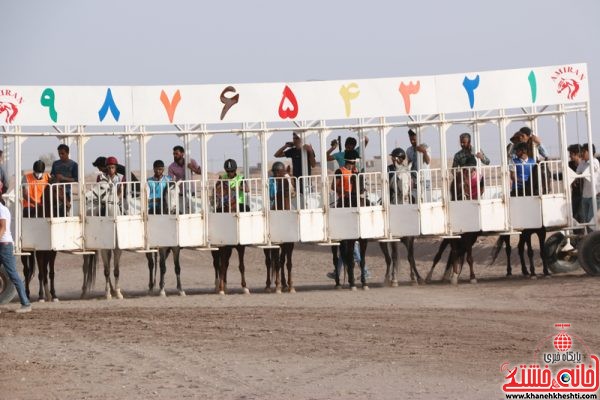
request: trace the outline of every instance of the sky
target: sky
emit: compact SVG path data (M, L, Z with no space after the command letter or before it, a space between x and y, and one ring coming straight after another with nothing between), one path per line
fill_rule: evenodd
M586 62L588 66L592 111L592 127L600 122L600 111L593 108L600 96L600 80L594 76L600 65L600 2L593 0L567 2L554 0L452 1L318 1L286 2L270 0L241 1L111 0L102 1L46 0L1 1L0 35L3 39L0 67L0 85L122 85L245 83L372 78L457 73ZM210 140L209 168L219 169L224 158L241 155L241 140L223 137ZM99 155L123 155L122 143L116 138L91 139L86 146L86 162ZM23 165L29 165L40 155L53 151L59 141L54 138L28 139L24 146ZM175 136L151 140L149 147L149 164L155 157L170 161L172 145L181 143ZM405 132L389 136L388 146L406 146L408 142ZM269 143L269 155L273 153L289 137L276 135ZM501 146L495 141L481 141L490 153L501 155ZM371 144L369 151L374 156L379 146ZM541 136L553 148L553 141ZM459 141L452 136L448 142Z

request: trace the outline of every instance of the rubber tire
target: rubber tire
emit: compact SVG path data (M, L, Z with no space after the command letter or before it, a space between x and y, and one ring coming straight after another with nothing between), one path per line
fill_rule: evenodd
M10 303L8 302L12 301L16 294L16 290L13 284L10 280L4 269L4 266L0 265L0 305Z
M580 265L589 275L596 276L600 276L600 231L595 231L585 236L580 242L578 248L578 257Z
M562 273L573 272L581 267L576 257L573 261L560 260L558 257L559 250L563 248L566 243L566 236L561 232L556 232L546 240L542 255L546 261L549 268L552 273Z

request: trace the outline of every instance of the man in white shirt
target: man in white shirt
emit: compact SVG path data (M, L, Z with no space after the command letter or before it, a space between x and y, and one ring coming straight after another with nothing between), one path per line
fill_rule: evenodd
M593 197L598 195L600 192L600 162L590 154L588 142L581 146L581 159L582 159L577 168L577 173L586 175L583 180L583 184L581 206L581 212L580 214L583 221L589 222L594 218ZM593 167L596 193L593 193L590 171L589 169L590 163ZM592 151L595 155L595 147L592 143Z
M0 264L2 264L9 278L13 283L18 293L21 304L21 308L14 311L18 313L25 313L31 311L31 305L26 293L24 285L16 270L16 260L13 251L13 240L10 229L11 227L11 214L7 207L0 200Z

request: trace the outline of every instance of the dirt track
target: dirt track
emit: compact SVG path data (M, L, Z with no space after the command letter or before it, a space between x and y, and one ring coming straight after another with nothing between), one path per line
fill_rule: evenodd
M599 281L580 272L543 279L504 278L504 257L492 267L486 267L490 240L478 245L475 257L479 283L474 285L463 279L457 287L438 283L416 287L408 284L407 262L402 261L401 284L398 288L381 288L385 267L381 253L372 243L366 261L373 275L371 291L334 291L332 282L325 277L331 263L328 249L305 245L294 252L296 294L263 294L264 270L261 250L247 249L247 278L252 294L242 295L235 261L229 275L230 295L213 295L210 255L204 252L182 251L183 283L189 296L177 297L171 261L168 266L167 285L169 297L146 296L147 272L143 256L125 252L122 261L121 283L126 300L102 300L104 281L100 270L92 300L78 300L81 283L80 256L58 255L57 288L61 303L34 304L34 311L26 316L7 312L17 304L2 307L0 317L0 399L215 398L233 399L294 398L310 399L351 398L396 399L400 398L469 399L503 398L501 364L528 361L539 339L555 333L554 322L571 322L573 331L597 354L600 347L597 317L600 302L597 291ZM430 242L421 241L416 243L419 270L426 273L435 248ZM37 282L33 283L34 300L37 296Z

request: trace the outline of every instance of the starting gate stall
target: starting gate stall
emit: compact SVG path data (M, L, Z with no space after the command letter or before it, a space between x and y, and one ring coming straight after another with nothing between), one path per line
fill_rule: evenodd
M78 202L78 183L55 183L47 185L47 191L40 187L31 188L29 184L23 184L20 188L19 198L24 199L28 190L42 190L41 199L41 204L36 214L25 210L27 214L22 216L22 223L21 246L25 249L65 251L78 250L82 248L83 231L80 217L77 212L77 208L72 206Z
M447 216L445 206L444 183L442 170L438 168L432 168L430 169L422 169L418 171L418 182L415 190L420 214L420 230L422 235L440 235L446 233Z
M547 228L556 227L568 226L568 217L571 210L571 206L567 198L564 179L567 183L569 178L557 179L562 176L563 170L563 162L559 160L552 160L550 161L544 161L540 162L538 168L544 172L538 175L539 183L541 189L541 198L542 218L543 226Z
M386 216L384 212L384 207L382 203L384 192L382 184L382 174L378 172L359 173L358 179L360 190L358 206L359 226L360 238L382 238L385 234L385 221Z
M115 214L116 208L113 206L116 200L116 196L110 185L106 182L96 182L98 183L85 184L85 207L86 213L84 231L85 246L89 249L114 249L116 245Z
M297 194L297 203L299 218L299 237L301 242L313 242L324 241L327 239L325 234L326 222L324 204L322 193L323 181L322 176L303 176L298 179L298 186L302 191Z
M214 229L208 229L207 238L211 245L245 245L265 243L265 225L262 178L246 178L239 180L239 185L230 185L231 180L226 179L208 180L209 199L211 206L208 215L208 225Z
M114 185L113 192L116 199L113 204L113 213L115 220L116 235L118 248L123 249L140 249L145 248L145 223L142 210L142 199L141 186L140 182L121 182Z
M501 166L466 166L448 169L450 186L449 216L450 232L457 233L485 231L502 231L506 229L506 223L503 198L503 175Z
M298 178L289 176L285 177L275 177L273 176L268 178L268 195L270 206L265 208L268 210L268 230L271 243L297 242L300 241L299 212L298 206L299 198L298 192L304 189L298 185Z
M421 191L417 171L410 171L407 167L405 170L390 172L388 173L389 185L389 210L390 232L393 237L416 236L420 235L420 223L419 206L417 202L417 193Z

